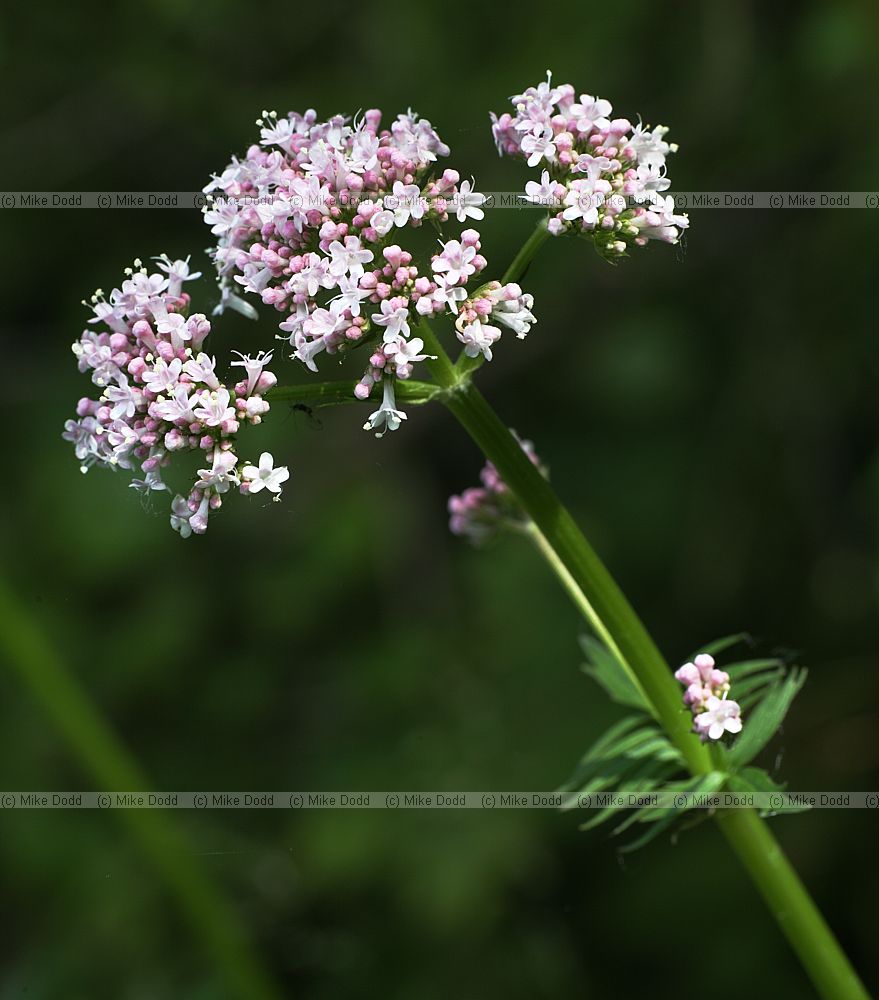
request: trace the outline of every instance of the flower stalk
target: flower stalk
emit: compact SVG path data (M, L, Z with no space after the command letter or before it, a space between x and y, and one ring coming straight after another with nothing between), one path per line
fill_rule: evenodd
M428 349L441 360L431 363L432 374L447 391L439 397L502 477L533 525L530 532L537 547L581 613L620 661L645 696L651 711L681 754L689 771L696 777L715 770L710 750L691 733L691 716L682 705L679 688L670 669L640 619L545 478L524 453L519 442L475 386L456 369L450 377L441 344L425 323L419 331ZM868 994L836 939L766 822L753 809L719 811L714 815L725 838L736 853L813 982L819 994L827 1000L868 1000ZM532 233L531 248L541 245Z
M443 401L499 472L534 525L534 536L537 546L581 612L636 679L655 715L695 776L713 770L708 750L691 731L691 715L684 709L672 673L637 615L555 494L524 453L516 440L475 387L469 386L447 395ZM717 811L719 828L743 864L812 979L820 995L830 1000L866 1000L868 995L824 919L765 822L752 810Z

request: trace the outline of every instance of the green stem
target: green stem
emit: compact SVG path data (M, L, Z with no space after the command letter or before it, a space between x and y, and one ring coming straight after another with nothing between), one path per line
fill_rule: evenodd
M524 275L531 261L550 235L547 228L548 217L543 215L528 238L522 246L501 278L501 283L519 282Z
M0 650L11 668L16 671L69 744L82 765L104 792L146 791L150 786L144 775L91 704L84 692L45 638L45 634L0 579ZM187 917L195 933L200 936L214 966L224 971L234 994L264 1000L278 1000L281 994L260 965L245 928L201 869L194 851L159 809L118 809L113 812L128 828Z
M354 395L352 381L344 380L286 386L276 386L266 394L271 402L286 402L317 407L361 402ZM411 380L397 380L396 387L396 399L415 405L425 403L439 394L440 388L434 384Z
M550 486L523 451L521 445L474 386L448 363L435 336L425 324L420 333L440 361L431 363L434 378L447 389L441 399L499 473L534 526L533 534L538 547L576 605L636 680L670 739L676 744L691 774L700 775L713 769L708 749L691 733L691 715L682 708L680 690L669 667L636 614ZM822 997L828 1000L868 1000L868 995L821 914L764 821L752 810L732 810L716 814L720 828L753 880Z
M611 647L637 678L659 720L694 774L708 773L712 768L706 748L690 734L691 717L682 704L679 687L656 646L624 596L546 480L525 455L518 441L498 417L475 386L468 385L448 394L443 401L495 467L537 529L554 557L553 564L563 566L568 578L582 593L583 599L591 610L590 620L601 622L601 634L611 636Z
M715 817L722 832L746 869L812 980L819 994L829 1000L869 1000L869 995L820 912L768 826L753 809L719 811Z
M645 703L652 709L652 705L646 695L637 676L623 656L617 645L614 637L607 628L582 590L546 538L533 522L529 521L523 531L533 542L559 580L575 606L607 647L616 657L636 688L644 698Z

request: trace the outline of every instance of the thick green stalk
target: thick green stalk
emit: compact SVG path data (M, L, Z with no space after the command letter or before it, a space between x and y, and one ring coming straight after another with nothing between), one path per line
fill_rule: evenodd
M696 776L712 770L711 756L691 732L691 714L682 708L679 686L649 634L624 596L550 486L523 451L518 441L464 374L443 362L444 351L426 323L419 330L429 349L441 359L431 364L434 376L447 390L440 398L495 467L534 526L534 536L539 548L580 611L633 675L670 739L677 745L689 770ZM828 1000L869 1000L868 995L821 914L764 821L752 810L718 811L720 829L741 860L822 997Z
M10 591L4 581L0 579L0 651L10 667L15 670L68 743L80 763L104 793L146 791L151 787L144 775L91 704L85 693L46 639L44 633ZM257 1000L277 1000L281 995L260 964L243 925L201 869L193 849L160 810L140 809L118 809L113 812L128 828L189 921L196 935L200 937L213 965L224 973L230 995L251 997Z
M754 810L747 809L718 811L715 818L724 836L741 861L812 980L819 994L829 1000L869 1000L869 995L813 900L767 825Z
M520 444L469 380L482 361L462 356L453 365L427 322L422 319L418 331L434 360L428 363L436 384L422 389L409 384L415 403L436 397L444 403L496 468L531 521L528 532L576 606L641 689L656 718L679 750L689 771L697 776L712 771L712 759L704 745L691 733L691 715L682 707L680 691L669 667L629 603L546 480L525 455ZM869 1000L868 994L768 826L753 810L720 811L715 815L723 834L738 855L822 997L828 1000ZM539 223L502 278L504 282L519 280L548 234L544 220ZM275 390L275 398L299 398L283 394L286 390Z
M664 660L628 602L548 484L521 449L519 444L474 386L460 386L442 400L493 464L537 528L540 548L581 611L631 669L667 733L681 751L692 774L701 774L712 768L704 746L690 733L691 716L681 708L680 690ZM867 1000L867 993L816 906L764 821L752 810L719 811L717 817L721 830L743 863L821 995L829 1000Z
M590 620L598 625L599 634L610 636L611 647L634 674L663 726L694 774L706 773L712 769L706 748L690 734L691 717L682 704L679 687L659 651L626 599L546 480L524 454L518 441L501 421L473 384L461 386L442 400L498 471L538 530L548 548L583 594L585 602L591 610Z

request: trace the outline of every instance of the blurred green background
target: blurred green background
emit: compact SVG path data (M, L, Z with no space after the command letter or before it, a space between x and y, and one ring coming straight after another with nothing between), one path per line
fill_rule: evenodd
M359 431L360 410L297 412L278 406L257 437L294 471L282 505L229 502L204 538L182 542L168 527L164 498L146 512L123 478L96 471L83 478L60 430L87 386L68 350L87 318L79 300L116 282L133 256L202 254L210 238L197 211L11 211L2 213L5 465L0 553L20 608L0 628L35 632L58 653L158 789L553 789L616 712L578 671L578 617L534 553L514 539L478 553L446 533L445 498L476 480L481 456L441 408L412 409L406 429L378 443ZM537 444L555 483L673 663L710 638L747 628L769 648L797 649L811 679L764 762L798 790L876 789L879 766L877 692L879 475L874 225L867 211L697 211L682 248L656 246L615 268L575 241L550 242L526 276L540 322L526 342L508 341L478 379L505 419ZM556 80L611 99L617 113L673 126L672 190L875 190L878 9L873 4L629 3L580 10L520 3L459 9L208 5L162 0L121 7L87 3L17 6L1 15L3 190L195 190L254 138L261 109L418 109L453 147L450 162L488 191L522 188L524 165L495 157L486 114L552 68ZM806 979L712 824L620 860L606 832L578 833L576 817L545 812L250 812L164 813L187 838L177 860L206 871L251 935L260 960L290 997L694 997L705 974L714 998L737 997L743 983L785 999L811 995ZM1 998L226 998L241 994L201 943L119 815L61 811L2 813ZM774 827L868 984L877 982L875 815L827 811L776 820ZM0 672L1 789L93 789L96 783L20 674ZM493 212L483 226L484 252L498 274L531 229L532 214ZM218 322L212 350L267 347L274 323ZM190 290L205 310L215 294L208 277ZM291 361L280 363L282 380L301 378Z

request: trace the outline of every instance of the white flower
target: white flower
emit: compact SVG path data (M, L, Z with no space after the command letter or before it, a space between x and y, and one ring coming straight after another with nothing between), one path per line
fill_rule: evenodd
M321 339L329 337L337 331L343 324L341 317L329 310L322 308L317 308L303 321L302 326L303 331L308 337Z
M178 358L174 358L169 366L163 359L159 358L151 371L145 370L143 374L143 379L147 389L157 394L173 391L177 384L183 367L183 362Z
M392 305L393 300L383 300L381 304L381 314L374 314L370 317L376 325L385 327L383 342L389 343L400 338L407 338L409 334L408 315L408 309L404 306Z
M148 493L152 491L166 491L168 488L161 478L160 470L154 470L144 475L144 479L133 479L129 484L129 488L133 488L142 493Z
M198 470L199 479L195 485L201 489L211 488L218 493L226 493L232 484L238 484L238 478L234 472L237 461L236 455L230 450L224 450L216 448L214 452L211 469Z
M106 430L106 442L112 449L113 453L108 460L111 465L117 465L126 469L130 468L130 454L133 448L137 445L139 440L138 435L133 428L123 420L114 420Z
M234 276L234 280L248 291L259 294L265 289L275 276L271 268L261 261L250 261L242 268L242 273Z
M94 417L87 416L79 420L70 419L65 422L65 430L62 436L66 440L74 444L76 458L82 462L86 457L97 453L97 444L95 436L100 426Z
M163 335L170 336L172 345L176 350L180 347L187 341L191 339L191 333L187 326L187 322L185 317L179 313L166 313L164 317L158 320L156 328L158 332Z
M199 406L194 411L196 418L202 422L208 427L217 427L228 421L235 419L235 410L230 404L230 393L224 386L219 389L209 392L205 390L198 395Z
M556 205L558 201L556 194L556 182L551 179L548 171L543 169L540 182L532 181L527 182L525 188L525 200L531 203L549 207Z
M184 260L176 260L172 262L166 254L152 258L158 262L158 267L168 275L168 293L173 296L180 296L183 282L195 280L201 277L201 272L191 273L189 267L189 256Z
M393 379L385 378L383 385L383 400L380 408L371 414L364 426L364 430L376 430L376 437L381 438L386 431L396 431L407 417L406 413L396 409Z
M658 126L651 131L645 128L639 123L634 129L631 136L625 144L632 149L639 164L649 164L661 169L669 152L674 152L677 147L665 141L664 136L668 131L668 127Z
M740 707L737 702L730 700L723 700L715 696L710 696L705 703L705 711L697 715L694 720L697 731L712 740L719 740L726 731L733 734L742 731L742 722L740 716Z
M189 386L182 384L178 384L169 400L160 396L149 408L150 415L157 419L165 420L172 423L184 423L189 424L197 420L192 408L193 401L189 395Z
M192 533L192 528L190 524L191 513L188 506L187 500L182 495L176 495L172 502L170 522L172 529L178 532L182 538L188 538Z
M579 103L570 105L569 114L574 119L577 129L582 133L590 132L593 128L606 129L610 124L608 117L612 110L611 104L606 100L593 97L587 94L582 94Z
M529 133L522 138L521 145L522 151L528 155L527 166L532 167L537 166L542 158L551 164L556 158L556 148L552 129L548 127L535 134Z
M472 180L464 180L460 185L458 193L453 200L456 211L457 220L463 224L469 218L481 221L484 217L484 212L481 207L486 199L484 195L475 191Z
M361 300L370 296L371 290L359 288L358 279L350 278L341 278L338 285L339 294L331 300L330 307L332 312L338 315L345 310L349 310L352 316L360 316Z
M140 398L140 393L138 389L130 385L126 377L120 374L118 378L118 386L108 386L104 391L104 395L109 402L113 404L110 415L113 419L133 417Z
M506 326L512 330L519 339L524 339L537 319L531 311L533 304L533 296L527 293L523 293L518 285L509 284L491 296L494 302L491 315L493 320Z
M271 224L279 229L290 217L294 211L294 207L284 192L277 192L270 203L260 201L255 207L262 225Z
M640 238L653 239L671 243L676 243L681 231L688 227L689 221L687 215L676 215L674 211L674 200L672 196L655 195L651 201L650 208L645 212L630 219L628 224L638 231Z
M501 337L501 331L494 327L477 320L457 332L458 340L465 345L465 354L469 357L475 358L481 353L488 362L492 360L491 346Z
M202 383L213 389L219 388L220 382L215 373L216 360L204 353L199 353L196 358L190 358L183 366L183 370L193 381Z
M277 145L285 151L289 153L291 140L296 134L295 124L288 118L277 120L269 118L270 126L260 128L261 146Z
M271 362L273 351L266 352L260 351L255 358L245 355L233 349L232 353L237 354L241 360L231 362L231 367L240 366L244 367L247 375L246 397L252 395L264 368Z
M400 181L396 181L393 186L392 195L385 197L384 202L385 206L393 211L394 223L398 228L406 225L410 219L419 220L424 216L427 206L419 187L413 184L405 185Z
M390 232L394 225L395 218L394 213L387 209L383 209L372 216L369 223L379 236L385 236Z
M360 129L354 136L348 162L349 167L358 173L375 169L377 162L377 154L379 146L379 140L373 133Z
M330 244L329 249L332 259L329 265L329 273L337 278L349 273L352 278L360 279L364 272L363 264L373 260L373 252L367 249L363 249L359 238L355 236L347 236L343 242L336 240Z
M206 224L210 225L212 234L219 236L225 235L237 226L238 222L239 210L237 204L230 200L225 200L219 203L215 203L204 211L204 220Z
M230 309L241 314L246 318L253 320L257 319L259 314L253 306L235 293L232 286L224 281L220 286L221 298L220 302L213 308L212 315L221 315L226 309Z
M584 225L593 226L598 222L598 206L603 202L603 195L595 192L590 182L577 180L571 183L564 200L565 208L563 214L563 218L568 221L575 221L581 218Z
M322 336L310 341L302 330L291 333L291 342L295 349L292 357L302 362L311 372L317 372L318 368L314 360L315 356L326 349L326 342Z
M242 470L242 478L249 486L248 492L252 494L257 493L265 488L277 496L282 492L282 484L288 480L290 475L289 470L285 467L274 468L274 460L272 454L264 451L260 456L258 468L252 465L245 465Z
M648 194L665 192L670 187L671 181L665 174L665 169L655 162L648 161L638 165L636 173L636 180L638 191L635 195L637 200L645 200Z
M420 353L425 344L422 339L417 337L407 340L402 339L384 344L384 355L392 360L397 366L407 366L435 356Z
M460 286L448 285L443 274L435 274L435 280L437 287L430 295L421 296L416 303L416 311L422 315L430 315L433 311L433 304L436 303L447 306L454 315L458 315L458 303L467 299L467 292L465 288Z
M438 274L442 273L447 284L452 285L467 281L468 277L475 273L475 267L472 262L476 256L476 249L472 246L464 246L459 240L450 240L443 245L442 253L432 261L431 265L434 272Z
M105 323L109 326L116 332L128 333L128 326L124 311L120 305L112 305L104 300L101 300L92 306L95 316L87 321L89 323Z

